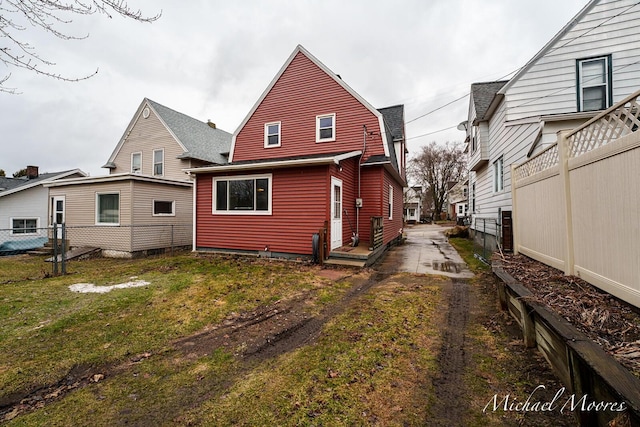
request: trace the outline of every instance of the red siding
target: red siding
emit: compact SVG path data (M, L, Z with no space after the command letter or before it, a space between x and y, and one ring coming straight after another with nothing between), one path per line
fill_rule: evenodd
M403 196L402 187L391 176L385 169L383 173L384 177L383 198L384 236L384 243L388 243L400 235L403 225ZM393 204L392 208L393 212L391 221L389 219L388 205L389 197L389 188L390 184L393 188Z
M383 167L363 167L361 175L362 182L361 189L361 197L363 200L363 207L360 213L360 237L365 242L370 242L370 218L373 216L382 216L382 196L381 191L383 179Z
M300 254L312 254L312 235L318 231L329 216L328 189L331 184L328 167L312 167L301 169L282 169L270 171L256 171L255 173L272 173L272 215L212 215L212 191L213 175L207 174L197 175L196 234L196 247L201 248L209 248L260 251L268 247L269 251Z
M367 140L366 156L385 154L377 117L341 86L303 54L299 52L237 135L233 155L233 162L258 159L269 159L318 154L325 154L361 150L363 146L363 125L367 126L368 131L379 133L374 137ZM336 113L336 141L316 143L316 115ZM264 148L264 123L281 121L281 147Z
M356 215L355 200L357 192L357 172L358 158L341 161L341 172L338 166L332 165L330 172L331 176L338 178L342 181L342 206L343 210L342 215L342 239L343 245L348 245L351 243L352 229L356 230ZM348 215L343 214L345 209ZM351 226L348 222L351 221Z

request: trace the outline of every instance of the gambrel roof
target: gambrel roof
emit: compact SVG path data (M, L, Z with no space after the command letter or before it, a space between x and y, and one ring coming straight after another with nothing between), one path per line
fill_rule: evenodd
M184 152L177 158L182 159L194 159L217 164L227 164L227 155L230 149L232 135L228 132L213 127L208 124L181 113L149 99L145 98L142 102L120 141L107 162L103 167L108 168L115 168L114 161L134 125L140 117L145 107L152 109L155 114L180 146Z
M336 74L303 47L303 46L298 45L277 73L233 134L231 149L229 157L230 161L233 161L233 156L236 139L237 136L253 115L284 73L294 60L299 53L308 58L311 62L325 73L375 116L378 120L380 129L384 129L384 122L382 113L374 107L363 98L359 94L343 81L341 77ZM386 133L383 132L382 136L384 150L387 157L390 156L389 144Z

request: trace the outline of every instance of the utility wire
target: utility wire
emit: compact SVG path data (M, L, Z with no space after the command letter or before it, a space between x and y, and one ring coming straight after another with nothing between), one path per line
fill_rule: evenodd
M640 4L640 1L625 9L619 13L605 20L593 27L573 38L568 40L563 44L550 50L548 53L553 52L585 36L592 31L598 28L613 19L620 16ZM470 91L463 96L447 103L443 105L406 122L405 125L427 116L459 101L470 95ZM525 105L536 100L545 98L561 92L568 89L573 88L573 85L559 90L550 94L531 100L512 108L516 108L520 106ZM521 67L494 81L501 80L512 74L516 73L524 67ZM431 133L422 135L411 138L417 138L421 136L426 136L433 133ZM451 128L441 130L432 132L437 133ZM627 65L628 66L636 64L638 62ZM625 66L621 68L627 67ZM615 70L621 69L619 68Z
M408 140L414 139L422 137L427 136L438 133L455 128L459 125L454 125L449 127L435 131L424 134L419 135L407 138L405 139Z

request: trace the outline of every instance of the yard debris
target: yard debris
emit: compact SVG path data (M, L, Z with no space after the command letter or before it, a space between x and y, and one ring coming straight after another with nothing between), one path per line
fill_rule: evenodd
M636 376L640 377L640 314L637 309L607 293L596 288L578 277L566 276L560 271L522 255L506 255L500 261L505 271L530 290L534 294L530 299L547 306L556 312L597 343Z

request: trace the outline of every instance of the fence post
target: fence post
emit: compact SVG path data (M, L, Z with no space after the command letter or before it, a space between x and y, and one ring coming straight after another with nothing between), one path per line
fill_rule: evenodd
M57 223L53 223L52 227L53 233L53 251L54 249L53 256L53 271L54 275L58 276L58 244L57 233L58 225Z
M174 254L174 224L171 224L171 256L175 255Z
M559 172L563 193L563 198L565 222L565 250L564 271L565 275L574 275L574 259L573 236L571 198L571 190L569 174L569 149L567 135L568 131L559 131L557 134L557 140L559 160Z
M512 250L514 255L518 255L519 243L519 232L517 211L517 184L515 170L515 165L512 163L510 166L512 204L512 226L513 246Z
M66 224L62 222L61 227L62 231L61 236L62 240L61 247L61 252L62 272L61 270L62 275L66 275Z

